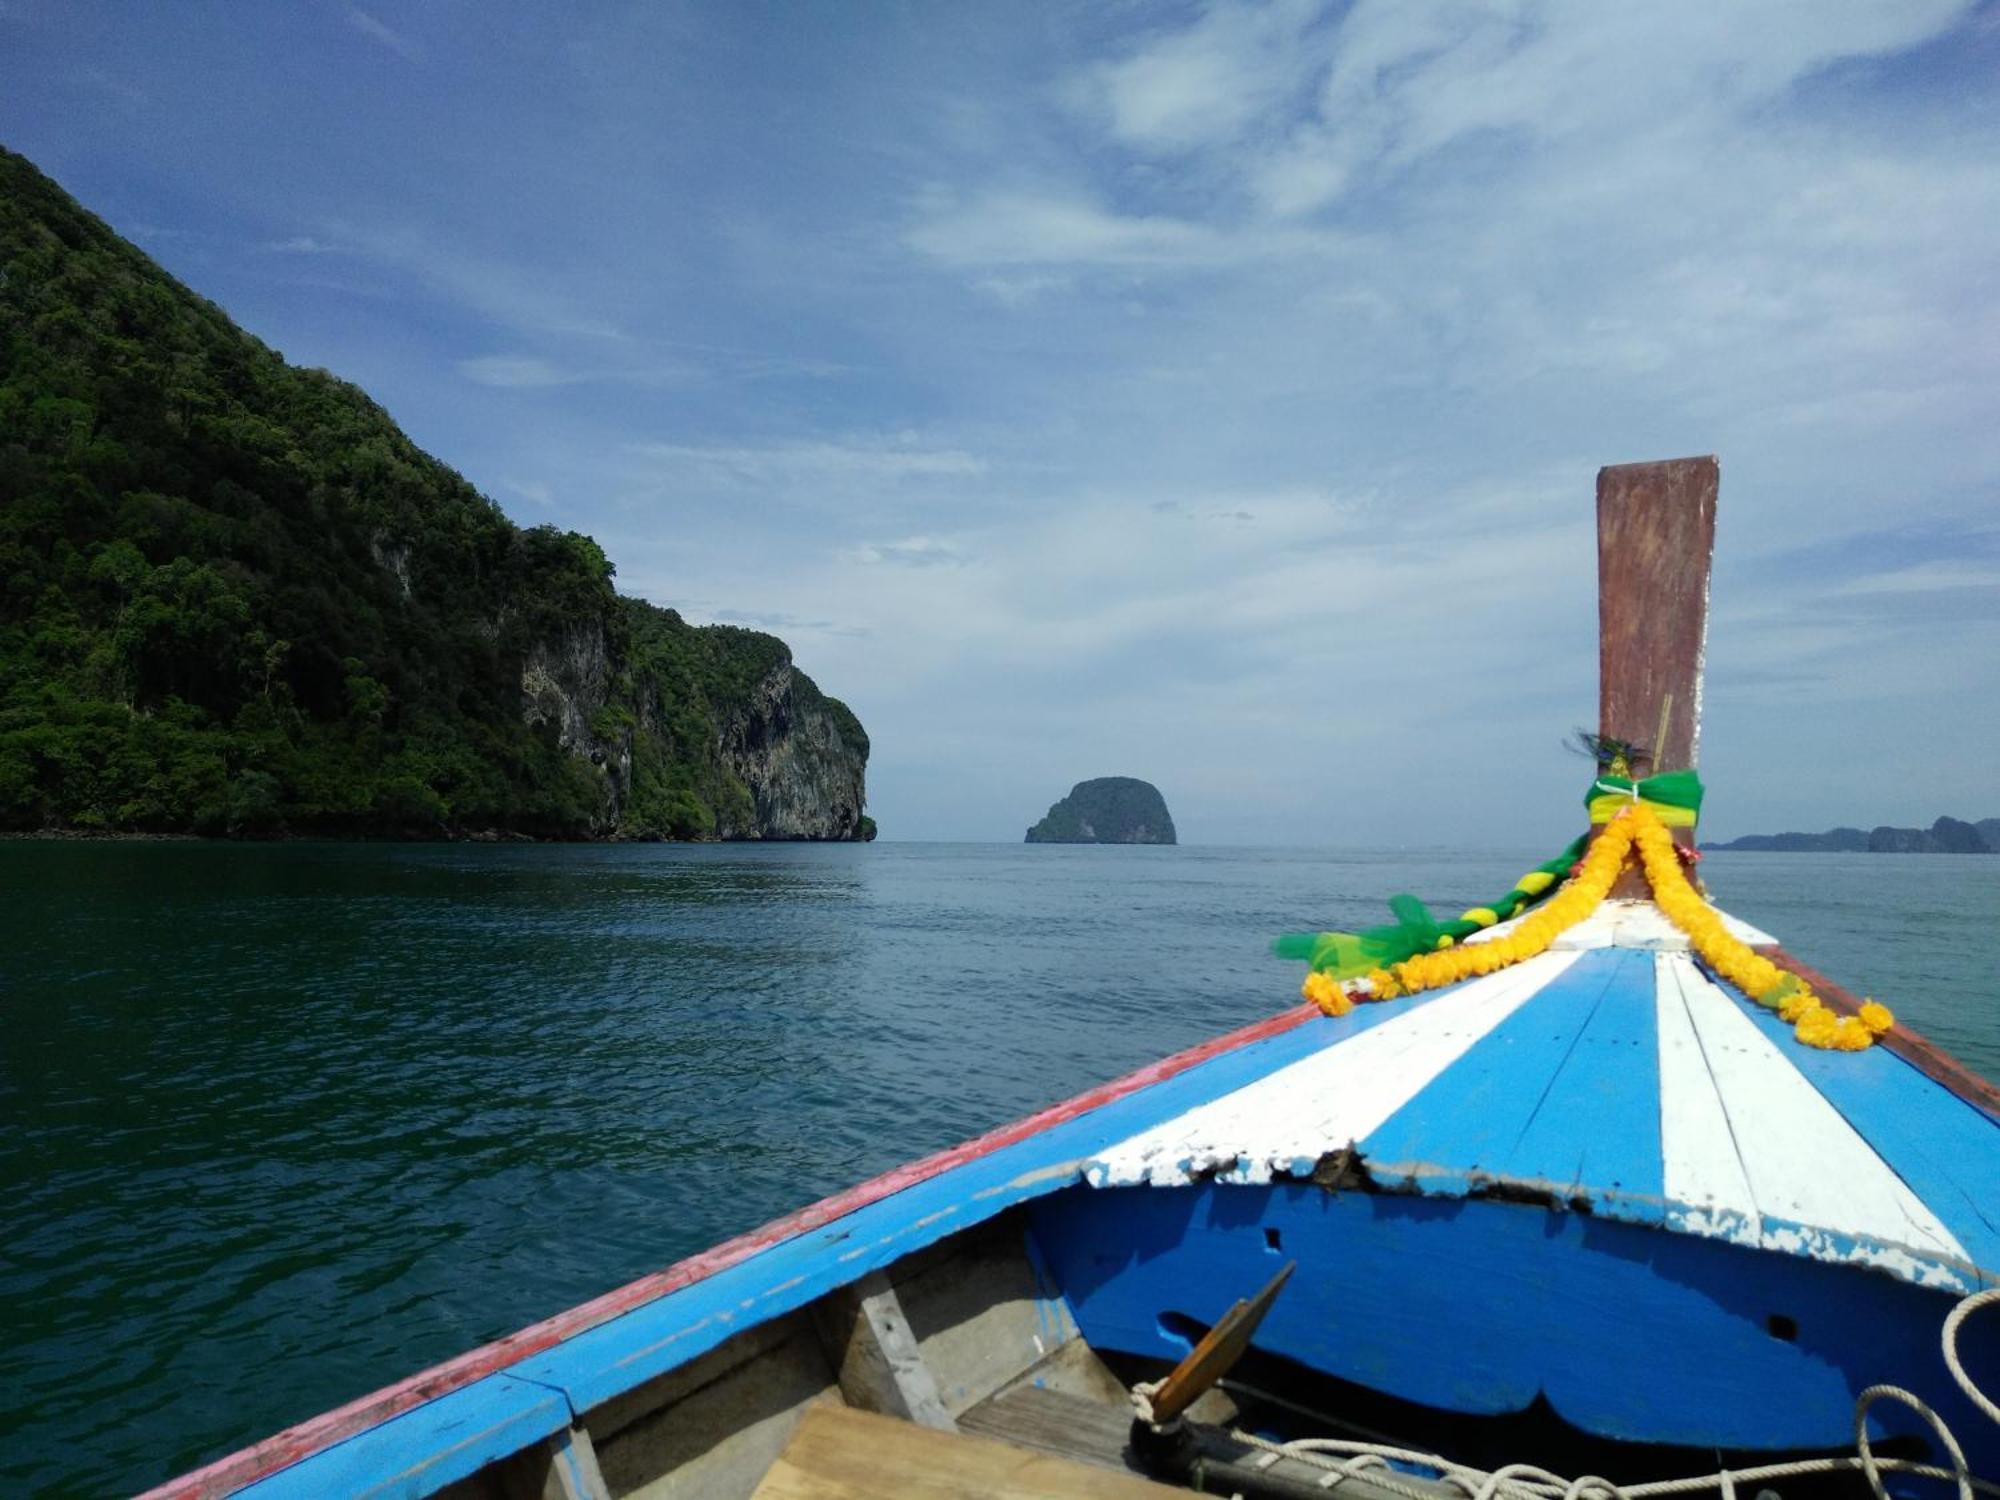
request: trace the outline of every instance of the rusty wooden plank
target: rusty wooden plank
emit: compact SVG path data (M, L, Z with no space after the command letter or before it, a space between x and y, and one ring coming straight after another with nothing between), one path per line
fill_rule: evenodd
M1719 477L1718 460L1711 456L1612 466L1600 470L1597 485L1600 609L1600 733L1647 747L1640 774L1693 767L1698 750L1701 678Z
M1694 767L1698 754L1702 677L1719 471L1715 456L1606 466L1597 479L1600 628L1600 734L1644 747L1632 770L1637 776ZM1645 898L1651 893L1635 862L1629 862L1611 892L1614 897ZM1675 830L1676 841L1692 847L1693 829Z

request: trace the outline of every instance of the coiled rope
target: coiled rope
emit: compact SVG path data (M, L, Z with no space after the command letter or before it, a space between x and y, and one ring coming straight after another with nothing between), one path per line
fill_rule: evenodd
M1436 1490L1402 1481L1392 1462L1430 1469L1441 1483L1459 1490L1469 1500L1642 1500L1719 1490L1724 1500L1737 1500L1738 1485L1821 1474L1861 1472L1877 1500L1889 1500L1882 1475L1897 1474L1953 1482L1960 1500L1972 1500L1975 1493L2000 1497L2000 1483L1971 1476L1959 1443L1944 1420L1914 1393L1885 1383L1861 1391L1854 1410L1857 1455L1793 1461L1627 1486L1593 1474L1570 1480L1530 1464L1510 1464L1490 1472L1455 1463L1436 1454L1375 1442L1327 1438L1273 1442L1243 1430L1232 1430L1231 1437L1270 1456L1267 1463L1283 1456L1325 1471L1320 1486L1334 1492L1342 1482L1365 1472L1371 1485L1414 1500L1437 1500ZM1910 1406L1934 1430L1951 1459L1953 1468L1874 1455L1866 1432L1868 1409L1882 1399ZM2000 1407L1972 1381L1958 1356L1959 1329L1975 1311L2000 1302L2000 1287L1963 1298L1943 1321L1941 1343L1946 1367L1967 1398L1987 1417L2000 1425ZM1274 1394L1234 1380L1223 1381L1226 1389L1321 1420L1334 1420Z

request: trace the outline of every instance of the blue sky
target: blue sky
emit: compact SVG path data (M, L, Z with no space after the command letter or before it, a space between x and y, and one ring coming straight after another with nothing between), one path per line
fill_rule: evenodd
M1593 477L1599 464L1715 451L1724 474L1702 753L1712 834L2000 815L2000 9L1946 3L970 5L111 4L0 0L0 137L289 358L350 377L523 523L556 522L598 537L625 588L690 616L770 628L872 731L871 806L887 837L1012 839L1081 776L1139 774L1163 788L1187 841L1556 844L1573 830L1583 770L1558 742L1596 714Z

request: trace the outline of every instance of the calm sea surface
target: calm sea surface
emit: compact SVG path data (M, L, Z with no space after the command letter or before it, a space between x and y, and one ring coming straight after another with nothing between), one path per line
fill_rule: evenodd
M0 1479L9 1493L106 1494L142 1487L845 1186L1296 1000L1297 968L1266 956L1277 931L1384 921L1383 897L1408 888L1450 912L1496 895L1546 850L1450 857L1442 852L944 846L548 847L11 843L0 853ZM2000 857L1723 854L1703 865L1717 898L1856 991L1872 993L1977 1069L2000 1078Z

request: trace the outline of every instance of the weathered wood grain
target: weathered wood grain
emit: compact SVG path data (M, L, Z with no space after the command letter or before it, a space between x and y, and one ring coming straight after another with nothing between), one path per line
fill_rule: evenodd
M1600 640L1600 734L1644 747L1645 756L1632 768L1636 776L1694 767L1697 761L1709 590L1719 478L1719 461L1709 456L1611 466L1601 469L1597 480ZM1643 898L1649 890L1635 862L1629 861L1612 894ZM1693 830L1675 830L1677 842L1693 844Z
M1112 1470L1129 1471L1137 1465L1129 1444L1132 1416L1130 1406L1083 1399L1042 1388L1024 1387L997 1396L966 1414L964 1426L1024 1447L1035 1448ZM1254 1463L1267 1478L1276 1476L1351 1500L1408 1500L1408 1495L1377 1484L1365 1472L1343 1480L1330 1491L1325 1485L1326 1471L1297 1460L1274 1459L1209 1424L1197 1424L1195 1431L1200 1450L1212 1462ZM1394 1476L1400 1485L1446 1500L1452 1500L1459 1492L1406 1473Z
M1662 1057L1660 1112L1666 1121L1665 1188L1672 1226L1767 1248L1890 1267L1907 1276L1911 1252L1942 1262L1969 1262L1968 1253L1923 1201L1762 1030L1744 1007L1698 970L1689 954L1655 954ZM1676 1024L1692 1032L1697 1044L1675 1067L1666 1049ZM1723 1127L1693 1128L1704 1110L1721 1112Z
M794 1437L754 1493L754 1500L869 1500L892 1495L902 1500L1159 1500L1187 1493L1148 1480L969 1433L944 1433L873 1414L823 1406L808 1412Z
M808 1411L820 1404L838 1404L841 1398L815 1340L804 1331L753 1360L739 1365L677 1404L631 1426L599 1450L602 1470L611 1493L629 1500L722 1500L749 1495Z
M814 1309L828 1357L837 1367L840 1390L850 1405L941 1431L956 1431L956 1423L944 1403L889 1277L879 1270L828 1296Z
M1083 1399L1038 1386L1022 1386L993 1397L966 1412L961 1423L965 1430L1114 1470L1136 1471L1137 1463L1130 1450L1133 1410L1130 1403Z
M921 1270L909 1271L902 1262L892 1269L898 1299L946 1409L955 1416L1023 1375L1077 1337L1062 1300L1037 1283L1023 1240L1025 1217L1010 1216L999 1223L1004 1232L961 1236L948 1242L954 1253L942 1258L926 1253Z
M588 1430L573 1425L497 1466L491 1474L502 1500L611 1500Z
M1719 478L1718 461L1713 456L1605 467L1597 483L1600 610L1600 731L1645 746L1649 754L1640 774L1693 767L1698 752L1701 680ZM1661 738L1662 709L1669 699L1665 736Z

